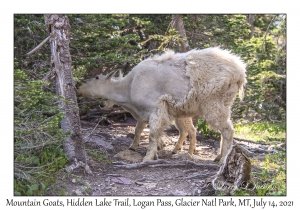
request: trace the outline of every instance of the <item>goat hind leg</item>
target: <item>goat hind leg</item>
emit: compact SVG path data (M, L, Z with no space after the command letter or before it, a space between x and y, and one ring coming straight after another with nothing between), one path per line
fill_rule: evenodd
M185 119L183 118L178 118L174 120L176 121L175 122L177 129L178 127L179 133L179 138L172 152L174 154L175 154L180 150L182 149L182 145L188 134L187 129L186 131Z
M214 160L214 161L218 161L221 163L223 162L226 156L227 155L230 148L232 146L233 138L234 131L232 127L232 124L230 120L227 121L227 122L223 124L221 131L220 129L221 135L220 149L220 153Z
M135 135L134 140L129 149L135 151L140 142L140 137L142 132L146 125L147 124L143 122L138 120L137 123L135 130Z
M194 153L195 153L196 147L196 130L193 124L192 119L193 118L189 118L190 124L189 123L189 128L188 132L190 140L190 144L188 153L191 155Z

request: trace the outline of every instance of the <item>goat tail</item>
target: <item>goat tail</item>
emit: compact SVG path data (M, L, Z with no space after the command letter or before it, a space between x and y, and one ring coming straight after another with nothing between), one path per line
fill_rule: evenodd
M243 101L244 97L244 86L247 82L248 81L244 78L238 82L239 96L240 100Z

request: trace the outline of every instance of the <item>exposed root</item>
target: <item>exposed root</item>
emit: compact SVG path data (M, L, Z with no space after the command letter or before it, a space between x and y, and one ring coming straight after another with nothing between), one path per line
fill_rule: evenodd
M266 150L259 148L254 148L250 150L253 151L255 153L276 153L276 150Z
M243 146L239 144L234 145L237 147L235 148L238 148L243 154L249 158L250 157L254 157L254 153L250 151Z
M209 173L203 173L205 174L201 173L196 173L198 174L195 174L185 177L185 179L196 179L194 178L200 179L204 179L212 176L215 174Z
M205 164L197 163L190 161L181 161L177 162L164 160L163 159L159 159L157 160L152 160L136 163L131 164L127 164L122 162L116 162L112 163L114 164L116 168L129 169L134 169L146 167L146 166L154 168L157 167L184 167L191 166L201 168L205 168L218 169L219 167L219 165L215 164Z
M78 162L76 158L74 159L74 163L66 168L65 169L67 173L72 173L72 171L80 167L84 168L84 169L89 175L93 175L93 173L90 169L88 165L89 164L84 163L81 161Z

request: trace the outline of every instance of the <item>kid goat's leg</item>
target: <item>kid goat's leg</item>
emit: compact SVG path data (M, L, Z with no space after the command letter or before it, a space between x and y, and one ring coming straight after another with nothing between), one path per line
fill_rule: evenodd
M140 137L142 132L146 125L147 124L143 122L139 120L138 119L137 124L135 129L135 133L134 140L129 149L133 150L135 151L140 142Z

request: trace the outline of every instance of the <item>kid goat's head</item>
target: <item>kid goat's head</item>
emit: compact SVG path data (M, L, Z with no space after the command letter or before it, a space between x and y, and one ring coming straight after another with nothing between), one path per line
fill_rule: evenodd
M84 83L78 88L77 93L85 97L92 98L92 99L101 98L103 97L104 90L107 89L107 85L110 81L112 76L116 73L116 71L112 71L112 72L106 75L101 74L96 76L97 77L88 80Z

